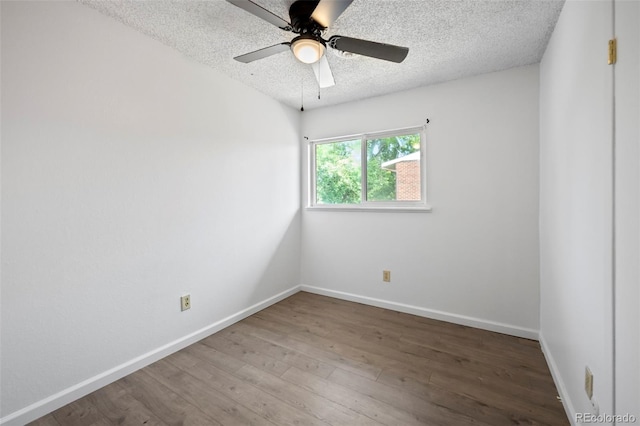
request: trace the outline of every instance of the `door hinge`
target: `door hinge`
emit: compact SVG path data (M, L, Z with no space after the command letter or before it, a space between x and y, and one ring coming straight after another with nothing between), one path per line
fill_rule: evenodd
M616 63L617 59L617 41L615 38L608 41L608 64L611 65Z

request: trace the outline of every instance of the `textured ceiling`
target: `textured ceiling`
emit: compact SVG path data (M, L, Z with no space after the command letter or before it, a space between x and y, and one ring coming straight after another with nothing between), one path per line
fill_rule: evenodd
M321 90L319 100L317 84L311 66L299 63L288 51L248 64L235 61L233 57L275 44L290 41L295 35L280 29L223 0L195 1L157 0L116 0L110 1L78 0L181 52L189 58L207 65L288 105L299 108L303 97L305 110L340 103L539 62L555 25L564 0L355 0L351 5L324 34L325 39L336 34L409 47L410 51L405 61L399 64L361 56L342 57L334 50L328 49L328 59L336 82L335 86ZM288 9L293 0L253 0L258 4L289 22Z

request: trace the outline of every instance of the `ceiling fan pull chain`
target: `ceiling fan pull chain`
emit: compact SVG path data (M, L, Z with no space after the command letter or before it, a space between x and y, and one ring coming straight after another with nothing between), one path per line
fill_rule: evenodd
M320 85L321 77L321 68L323 67L318 67L318 100L322 99L321 98L321 89Z
M301 106L300 111L303 112L304 110L303 102L304 94L304 80L305 79L301 78Z

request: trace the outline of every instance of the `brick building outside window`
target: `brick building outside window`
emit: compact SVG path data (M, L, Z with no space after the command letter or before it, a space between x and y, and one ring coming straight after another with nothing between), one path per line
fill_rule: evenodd
M389 161L382 163L382 168L396 173L396 200L412 201L421 200L420 158L420 151L408 155Z

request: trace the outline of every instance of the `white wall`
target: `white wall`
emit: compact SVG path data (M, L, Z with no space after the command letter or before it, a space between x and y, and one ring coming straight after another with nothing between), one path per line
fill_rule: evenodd
M319 288L327 294L364 300L393 308L530 337L538 335L538 68L534 65L342 105L303 112L303 134L312 139L420 125L430 118L427 128L428 198L434 210L430 213L396 213L303 211L302 284ZM307 200L306 155L303 151L303 200ZM382 283L382 269L391 269L392 283Z
M618 414L630 413L640 419L640 250L640 2L633 0L617 1L615 7L615 34L618 41L618 61L615 66L616 140L616 239L616 346L615 350L616 362L616 410Z
M600 406L600 413L613 414L612 247L612 88L613 68L606 63L607 42L612 36L612 1L567 1L564 7L540 66L540 242L541 284L541 340L569 415L593 412L584 388L584 371L587 364L594 375L594 396Z
M2 281L1 416L6 420L26 411L16 422L25 421L43 405L50 410L68 394L128 363L189 336L299 283L299 119L299 113L205 67L85 6L71 2L2 2ZM191 293L193 309L180 313L179 296Z

